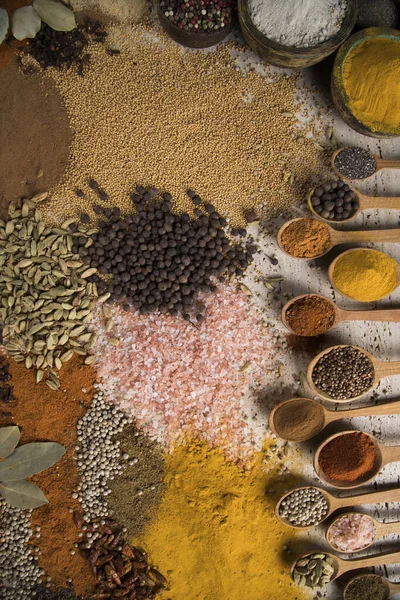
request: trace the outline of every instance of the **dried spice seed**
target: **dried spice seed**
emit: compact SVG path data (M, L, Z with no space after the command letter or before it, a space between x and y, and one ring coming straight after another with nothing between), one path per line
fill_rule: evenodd
M83 25L77 27L71 31L65 32L53 30L49 25L42 23L41 29L34 38L30 40L28 45L24 52L35 59L43 69L54 67L61 70L66 69L75 68L78 75L82 77L85 67L90 61L90 55L87 50L88 50L89 39L95 42L102 42L106 34L103 30L100 22L92 23L86 19ZM27 63L26 68L30 68L31 64Z
M344 182L339 180L337 181L324 183L314 189L311 199L312 209L322 218L328 220L339 221L351 218L359 210L359 202L356 193Z
M368 357L358 349L351 346L345 346L332 349L321 357L313 368L312 375L312 380L316 387L324 393L337 400L341 400L350 399L364 394L370 389L374 381L374 368Z
M214 53L189 52L182 56L180 48L160 31L153 37L146 26L133 25L129 32L113 26L108 27L109 41L122 50L120 57L109 57L101 44L90 47L91 67L82 79L72 72L66 77L54 70L48 70L47 75L55 80L74 126L74 140L67 174L62 183L52 190L52 204L44 210L49 222L62 215L89 211L88 200L77 199L73 191L81 177L83 164L86 176L97 178L113 202L126 212L133 210L129 196L131 180L153 183L160 190L169 190L175 199L174 211L193 212L193 203L187 195L188 184L216 207L219 213L229 216L235 226L244 225L244 211L265 203L273 211L301 202L312 174L322 168L321 154L308 138L301 143L296 140L299 125L284 117L276 109L277 105L296 113L297 78L274 74L272 78L259 76L254 70L244 74L238 68L229 48L221 44ZM276 153L289 153L287 160L297 185L282 182L281 168L276 162ZM207 126L200 134L187 124L189 114L201 114ZM154 73L159 86L154 94L149 94L149 73ZM249 139L258 139L261 146L259 150L249 149ZM173 145L165 134L165 122L175 139ZM249 94L258 102L246 103L239 100ZM234 145L231 126L234 121L236 125ZM202 157L204 168L198 169L198 156ZM90 99L86 106L82 105L82 98ZM149 137L149 122L153 133ZM277 152L268 151L273 146Z
M369 151L356 147L349 147L341 150L336 156L334 160L334 165L341 175L349 179L364 179L373 175L376 170L376 161Z
M281 501L279 508L279 515L293 525L299 527L307 527L318 524L324 520L329 510L329 505L323 494L316 488L310 487L308 488L301 488L294 491Z
M96 275L93 279L101 290L110 289L110 299L140 310L142 314L155 312L191 315L198 292L214 291L213 278L232 274L241 275L251 262L255 247L248 248L244 243L231 243L224 229L225 220L210 203L204 203L204 210L199 217L193 219L186 213L174 214L170 200L165 200L155 188L146 189L140 185L134 195L138 213L121 217L119 208L96 210L105 217L99 222L99 230L91 234L92 246L87 250L86 238L76 240L80 245L77 252L92 268L80 273L82 278L94 276L98 268L99 273L113 276L107 284ZM109 343L118 344L118 340L111 339Z

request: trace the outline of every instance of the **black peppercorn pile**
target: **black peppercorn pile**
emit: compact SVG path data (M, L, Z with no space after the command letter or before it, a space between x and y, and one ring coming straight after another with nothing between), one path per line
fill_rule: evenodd
M350 346L346 346L333 349L322 357L316 364L312 372L312 379L317 388L326 393L333 399L342 400L354 398L365 393L373 385L374 377L374 369L372 364L366 355L357 349Z
M156 311L163 313L180 314L189 321L193 317L200 322L203 318L202 309L195 300L199 292L216 291L215 280L223 282L226 276L241 276L251 261L256 248L241 241L232 243L225 232L227 222L211 204L204 204L194 192L187 192L195 207L195 219L184 213L179 215L172 212L172 195L166 192L161 198L158 191L153 188L148 189L138 186L131 196L137 213L121 217L119 208L111 209L96 205L93 210L102 217L99 223L99 231L92 234L93 246L86 247L87 238L83 236L77 238L77 244L73 249L91 266L97 268L100 274L112 275L112 280L108 285L98 277L93 277L102 294L107 288L111 293L110 301L121 301L125 308L134 307L144 314ZM246 235L246 229L233 231L239 238ZM87 214L81 214L81 221L87 223Z
M85 21L84 25L68 32L56 31L44 23L35 38L31 39L25 52L37 60L42 68L54 67L59 69L75 67L79 75L83 75L84 71L84 66L90 62L90 54L85 50L88 44L89 38L97 42L103 42L107 35L99 22L93 23Z
M354 191L346 184L341 180L331 182L327 182L315 188L311 199L311 203L315 212L323 219L338 221L344 220L353 216L357 211L359 207L359 202Z

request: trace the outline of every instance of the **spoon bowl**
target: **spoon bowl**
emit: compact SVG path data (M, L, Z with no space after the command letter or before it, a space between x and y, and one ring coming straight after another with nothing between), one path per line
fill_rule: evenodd
M346 585L344 589L344 600L349 600L349 597L347 593L352 583L357 580L361 578L365 579L366 578L373 578L379 577L384 585L386 589L386 596L384 600L388 600L391 596L399 592L400 592L400 583L395 583L388 580L380 576L380 575L368 573L363 573L365 574L358 575L350 579Z
M311 199L317 186L315 186L309 193L307 197L307 205L313 216L324 222L335 224L342 224L354 219L364 210L377 209L391 209L400 210L400 197L387 197L369 196L362 193L351 186L349 186L351 191L355 193L357 201L359 205L357 210L347 218L338 220L336 219L327 219L320 216L315 210L312 204Z
M329 281L333 289L343 297L348 299L354 301L354 298L352 298L337 288L333 277L334 271L338 261L344 256L353 252L363 250L362 248L354 248L345 251L340 254L333 260L329 266L328 271L328 275ZM400 265L397 263L396 270L396 280L397 288L400 284ZM367 249L363 249L370 253L375 252L381 254L383 253L378 250L369 248ZM396 290L392 290L387 296L394 292ZM379 298L377 299L383 299Z
M335 246L340 244L357 243L400 243L400 229L353 231L338 231L334 229L326 222L322 223L329 235L330 243L323 252L312 256L302 257L304 256L294 256L286 250L282 241L282 236L287 228L293 223L305 220L310 220L310 217L300 217L289 221L282 225L277 234L277 242L279 247L286 255L299 260L312 260L324 256ZM321 225L321 219L317 222Z
M310 398L291 398L281 403L272 410L269 420L269 427L278 437L287 441L298 442L302 442L308 440L317 435L329 424L340 419L348 419L356 417L369 416L400 415L400 401L395 401L379 405L347 410L337 411L328 410L321 404ZM314 412L315 417L311 426L304 425L302 429L294 431L293 433L283 432L278 422L279 411L294 411L299 408L299 404L305 413Z
M358 505L371 505L380 503L382 504L392 502L400 502L400 488L383 491L373 492L342 498L340 498L317 486L302 486L304 487L295 488L285 493L276 504L275 510L275 514L278 520L284 524L293 528L305 530L318 525L327 519L333 513L339 509L352 507ZM305 489L314 489L319 491L324 497L328 505L328 509L327 513L319 522L312 525L302 526L294 525L289 521L281 516L279 511L282 501L294 492L299 491Z
M389 534L400 533L400 522L394 522L384 523L377 521L367 514L356 512L348 512L350 513L345 513L335 518L329 526L326 532L326 539L328 543L332 548L334 550L343 554L351 554L365 550L373 545L379 538ZM361 515L366 518L369 519L375 530L374 536L371 542L355 550L344 551L338 547L331 538L331 530L338 520L348 516L352 516L355 515Z
M390 168L395 168L400 169L400 160L385 160L370 152L370 156L375 160L376 164L376 168L374 172L367 177L360 179L354 179L347 177L340 172L336 167L335 162L337 155L347 148L342 147L335 151L332 156L331 163L332 168L339 177L348 181L360 182L361 183L368 180L374 176L379 171L383 169Z
M372 481L376 476L387 464L400 461L400 447L396 446L385 446L378 441L375 437L367 433L354 430L342 432L334 434L322 442L317 449L314 456L314 468L319 478L327 484L338 489L354 489ZM324 472L321 467L319 461L320 455L325 446L337 438L355 434L356 433L362 433L369 438L374 446L375 452L374 464L371 470L356 480L351 482L345 481L338 481L330 479Z
M371 391L378 383L384 377L396 375L400 374L400 362L396 361L390 362L386 362L379 360L369 352L357 346L345 344L332 346L321 352L311 361L307 369L306 378L312 393L328 401L340 403L352 401L363 397ZM314 384L312 376L316 365L323 356L338 348L346 348L348 347L352 347L365 355L368 359L373 368L374 379L370 387L357 396L343 399L337 399L332 397L326 392L320 389Z
M312 297L321 299L324 302L330 304L334 313L334 320L330 327L316 335L322 335L340 323L348 321L360 321L383 322L400 322L400 309L366 310L345 310L338 307L334 301L320 294L313 293L300 295L288 301L282 309L281 316L282 324L292 333L296 335L307 337L305 334L294 331L290 326L287 319L287 312L290 307L297 302L303 299Z

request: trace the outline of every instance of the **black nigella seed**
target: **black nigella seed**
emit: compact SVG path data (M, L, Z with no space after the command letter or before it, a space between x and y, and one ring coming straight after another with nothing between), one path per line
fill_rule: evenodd
M75 191L76 196L80 198L84 197L84 193L82 189L78 188Z

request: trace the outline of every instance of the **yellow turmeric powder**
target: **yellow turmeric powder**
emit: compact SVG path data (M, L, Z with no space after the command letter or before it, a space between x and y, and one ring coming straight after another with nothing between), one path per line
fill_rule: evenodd
M345 92L348 97L348 105L353 114L357 119L371 130L389 134L400 134L400 40L381 36L374 36L366 39L353 48L346 57L343 67L343 83Z
M288 482L281 482L276 475L263 473L263 453L258 454L253 469L244 471L236 465L228 462L220 450L211 450L205 443L195 442L184 446L177 446L172 454L166 458L166 491L157 515L139 539L132 540L134 544L144 546L149 552L150 560L168 579L168 589L161 594L160 600L302 600L305 596L301 588L296 587L290 577L290 565L296 556L284 550L294 532L281 524L274 514L275 497L273 500L267 490L273 487L277 495L287 488Z
M335 286L339 291L355 300L362 302L369 302L378 300L390 294L397 287L397 279L396 275L397 265L396 261L380 251L367 249L357 249L350 252L343 254L337 261L333 270L332 279Z

